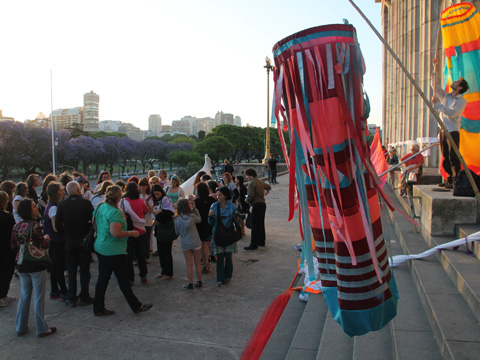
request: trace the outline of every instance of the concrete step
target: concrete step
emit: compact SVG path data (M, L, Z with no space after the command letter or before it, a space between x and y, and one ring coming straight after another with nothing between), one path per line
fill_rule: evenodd
M478 321L480 321L480 279L478 275L480 274L480 261L476 257L467 255L467 247L463 245L457 250L444 250L436 253L436 257L440 262L446 273L466 302ZM431 240L433 247L457 239L454 237L433 237Z
M354 338L350 337L344 333L341 327L333 318L330 312L328 312L325 323L317 355L317 360L329 360L333 359L338 360L351 360L354 347ZM327 303L323 302L325 308Z
M262 353L260 359L267 360L284 360L288 352L297 329L306 307L306 303L298 299L298 292L294 292L288 303L269 340Z
M399 300L397 308L397 315L391 323L393 336L393 343L392 345L394 353L393 359L406 360L435 360L441 358L439 349L434 336L432 329L428 320L410 270L407 264L403 264L393 269L392 268L399 293ZM399 255L403 254L401 246L390 219L386 216L387 224L384 224L384 231L387 240L390 235L389 250L389 254L394 255Z
M457 288L447 275L435 255L422 260L409 261L408 263L425 311L439 346L441 357L445 359L480 359L480 323ZM413 226L399 212L389 213L392 220L402 248L405 254L415 254L420 253L430 248L419 233L414 231ZM384 188L388 196L395 202L394 197L390 189ZM474 273L479 274L480 267Z
M456 228L456 232L457 238L463 238L479 231L480 231L480 224L476 224L474 225L457 225ZM476 258L480 260L480 243L478 242L473 242L469 244L469 250L473 253Z
M306 360L316 360L319 345L321 338L328 310L322 294L311 294L293 339L289 350L286 357L287 360L295 360L299 359Z

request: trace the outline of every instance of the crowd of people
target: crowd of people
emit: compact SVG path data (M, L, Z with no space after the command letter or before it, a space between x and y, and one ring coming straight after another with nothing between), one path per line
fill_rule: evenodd
M3 181L0 186L0 307L4 307L17 299L7 295L14 272L20 278L21 292L17 310L16 326L17 336L27 334L30 303L33 296L37 337L43 337L56 333L56 328L48 326L44 318L47 271L50 275L50 299L58 299L70 307L93 305L93 314L97 317L116 313L105 306L105 296L111 275L115 274L120 290L134 313L146 312L154 305L139 301L133 290L137 265L140 284L148 284L148 264L153 256L159 257L160 272L154 278L163 281L171 280L173 275L172 243L178 238L184 255L188 282L182 288L188 291L205 287L201 275L211 272L211 263L216 263L216 286L221 287L230 282L233 274L232 254L238 251L237 242L223 247L215 244L217 229L233 227L245 236L245 218L250 216L251 242L243 249L250 251L265 245L265 197L271 189L270 185L258 179L255 169L247 169L244 174L248 181L247 189L244 176L234 176L232 166L222 176L219 183L204 172L199 172L195 178L193 194L186 195L177 176L168 177L166 170L149 171L147 177L132 176L127 182L120 180L114 183L108 170L101 172L92 191L88 178L79 172L46 175L41 185L39 175L33 174L24 182ZM23 252L29 244L49 254L49 264L22 262ZM90 268L95 256L98 262L98 274L94 294L90 294ZM96 235L93 254L85 247L85 240L93 229ZM77 272L79 276L79 292L77 288ZM41 186L40 194L35 190ZM197 279L194 283L194 271Z

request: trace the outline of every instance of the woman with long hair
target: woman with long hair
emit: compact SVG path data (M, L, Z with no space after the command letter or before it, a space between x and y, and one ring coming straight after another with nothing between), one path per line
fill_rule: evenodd
M213 236L212 243L214 247L214 252L217 257L216 275L217 279L216 287L220 287L230 282L233 274L233 265L232 254L237 251L237 243L226 246L216 246L215 241L215 234L219 222L222 221L223 225L227 228L231 226L233 222L237 223L240 218L238 218L238 212L236 206L230 201L231 197L231 192L227 187L223 186L217 189L217 202L212 205L209 212L209 224L214 226L212 232Z
M17 309L16 324L17 335L22 336L26 334L28 330L28 322L31 299L33 292L36 332L38 337L44 337L56 333L57 328L48 326L44 319L45 299L46 271L47 265L18 264L20 247L30 242L38 248L48 250L50 240L48 235L43 235L42 228L37 219L39 215L39 210L37 205L30 199L24 199L18 202L17 211L21 219L14 227L12 231L12 249L16 255L17 269L19 274L21 286L21 294Z
M197 196L197 186L201 181L202 176L206 174L206 172L204 171L199 171L197 174L193 184L194 188L193 195Z
M105 170L101 172L100 173L97 180L96 185L94 189L94 193L97 192L101 185L104 181L111 180L111 176L109 172Z
M249 205L246 201L246 197L249 192L244 184L244 176L236 176L235 180L236 188L234 191L234 198L232 202L236 204L239 214L248 214L249 210ZM242 219L241 223L242 231L242 235L245 235L245 220Z
M170 184L168 178L168 174L166 170L164 169L160 169L158 172L158 177L160 180L160 184L164 189Z
M146 240L145 216L148 212L148 209L144 201L140 197L139 189L137 184L133 181L127 184L124 197L121 201L121 208L125 213L129 215L132 220L133 230L138 231L139 235L138 237L129 237L127 244L127 251L129 263L129 270L130 282L133 286L134 280L134 267L133 263L135 256L137 260L140 278L142 284L146 284L147 280L146 276L148 272L146 262L144 245Z
M194 288L203 289L201 262L202 244L195 224L201 223L201 218L195 206L195 202L185 199L181 199L178 203L176 216L174 219L176 234L180 236L181 240L181 245L186 262L188 282L189 283L181 287L186 290L194 290L193 277L193 264L195 264L197 279L197 281Z
M66 268L65 261L65 240L63 235L57 232L55 225L55 220L57 211L57 207L63 196L63 190L61 184L57 182L50 182L47 189L48 198L48 202L45 209L43 223L44 227L43 232L50 237L50 243L49 252L52 262L50 270L50 282L51 284L50 299L55 299L60 298L61 301L66 301L67 297L67 288L65 280L64 272Z
M131 231L127 231L127 226L124 214L119 208L118 204L122 196L122 190L117 185L111 185L106 190L104 202L95 209L94 215L97 237L94 244L94 249L97 254L98 259L99 271L98 278L95 289L95 297L93 310L95 316L114 315L115 311L105 309L105 295L112 272L115 274L119 287L127 301L133 312L136 313L147 311L154 305L150 304L142 304L135 295L132 290L129 280L129 266L127 256L127 239L131 237L135 238L139 236L139 232L135 230Z
M94 208L96 208L100 203L104 201L106 192L106 189L113 184L110 180L107 180L102 183L99 189L95 192L90 200Z
M44 179L42 183L41 191L40 195L39 202L40 209L44 211L45 207L46 207L48 202L48 198L47 189L49 184L53 181L58 181L57 177L52 174L48 174Z
M4 180L0 185L0 191L4 191L8 196L9 199L6 207L6 211L12 214L13 214L13 202L15 186L16 186L14 182L9 180Z
M9 197L7 193L3 191L0 191L0 307L5 307L16 298L8 296L9 287L15 268L15 257L11 248L11 235L13 227L16 224L12 214L6 211L7 204L9 203Z
M170 181L170 185L165 189L168 197L169 197L173 205L174 209L176 209L176 204L177 206L178 201L185 198L184 190L180 188L180 182L179 178L175 175L171 177Z
M37 174L30 174L27 179L26 183L28 188L27 196L31 199L38 205L38 195L36 191L36 189L40 184L40 176Z
M16 224L23 220L22 219L20 215L18 214L17 209L19 205L20 202L27 197L27 184L23 182L18 182L15 188L14 195L14 197L12 202L13 208L13 213Z
M148 211L145 217L145 226L146 234L144 246L146 262L150 264L150 253L153 248L151 245L153 225L153 215L151 211L150 212L149 202L151 202L151 195L150 184L147 177L140 179L139 184L140 199L144 201L147 207Z
M161 270L161 273L155 277L162 280L170 280L173 276L173 265L172 246L173 242L176 237L173 220L174 212L173 206L170 199L166 194L161 185L157 184L152 186L152 203L150 209L155 217L155 235L157 244L157 248Z
M197 228L202 244L202 265L203 263L202 271L207 274L210 270L209 255L209 250L211 241L212 233L212 226L208 222L208 214L212 204L215 203L215 199L209 196L209 187L204 183L202 182L197 185L197 198L193 201L195 201L195 206L199 212L201 219L200 223L196 224Z
M236 188L236 187L231 174L228 172L224 172L226 173L222 174L222 178L225 186L230 190L231 194L231 195L230 199L232 199L234 195L234 191Z

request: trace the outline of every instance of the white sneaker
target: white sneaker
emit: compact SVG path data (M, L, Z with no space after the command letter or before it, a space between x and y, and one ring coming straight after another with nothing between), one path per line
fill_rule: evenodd
M0 307L6 307L8 304L8 302L7 302L2 298L0 298Z
M7 296L3 298L4 301L8 303L15 301L16 299L17 298L13 297L7 295Z

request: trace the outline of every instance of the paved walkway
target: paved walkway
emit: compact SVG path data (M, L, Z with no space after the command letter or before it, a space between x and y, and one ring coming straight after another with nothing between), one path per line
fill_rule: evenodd
M133 289L140 301L153 303L154 307L148 312L136 315L131 312L113 276L107 293L106 302L107 308L117 311L115 315L106 317L93 317L92 306L71 308L56 300L50 300L47 295L45 315L49 325L57 327L58 331L55 335L40 339L35 336L35 327L32 306L28 334L18 339L15 330L15 318L17 301L4 308L0 308L0 359L110 359L238 359L263 313L270 303L289 286L295 274L300 252L293 250L292 246L300 242L297 219L287 223L288 207L288 176L280 176L280 185L275 185L267 198L267 209L266 222L267 236L266 247L250 253L242 249L249 244L249 229L246 237L239 242L239 252L234 255L234 269L232 283L222 288L215 288L215 266L210 274L204 276L205 290L189 293L180 288L186 281L186 271L184 258L179 246L174 247L174 278L168 282L156 280L155 276L159 271L158 258L154 257L149 265L148 284L143 286L137 281ZM18 298L20 286L18 278L13 278L9 294ZM97 273L97 261L92 266L91 295L93 296ZM48 296L50 287L48 280L47 291Z

